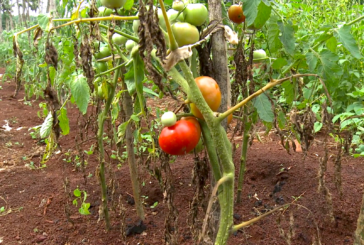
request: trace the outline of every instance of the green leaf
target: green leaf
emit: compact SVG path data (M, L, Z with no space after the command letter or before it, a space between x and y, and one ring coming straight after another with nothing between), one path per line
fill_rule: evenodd
M132 95L136 92L136 88L134 78L134 66L132 62L131 61L130 66L127 67L128 72L124 74L124 80L128 90L129 94Z
M144 73L144 63L139 54L139 52L134 52L133 58L134 70L134 80L138 97L141 110L144 112L144 108L145 100L143 93L143 89Z
M336 52L337 48L337 41L335 37L333 37L329 38L326 42L326 45L329 50L334 53Z
M154 91L147 87L143 87L143 92L153 95L157 97L158 97L158 94L154 92Z
M335 54L326 49L323 49L320 53L319 55L321 63L321 65L319 68L319 75L323 76L327 81L326 85L328 88L330 93L336 90L337 88L338 83L338 79L342 73L341 67L338 64L339 57Z
M41 14L37 16L38 23L40 27L43 31L49 31L50 21L51 20L48 15Z
M287 123L285 115L282 111L279 111L277 119L279 128L283 129L284 128L285 128Z
M291 23L285 24L281 21L276 22L278 23L282 35L279 37L283 45L283 46L287 53L293 56L295 48L295 44L294 29Z
M82 75L77 75L79 76L74 76L70 87L72 95L79 109L82 113L84 115L87 111L88 104L90 100L90 89L87 82L86 78Z
M268 122L273 122L274 117L274 113L273 113L271 104L268 98L265 94L261 94L253 100L253 104L256 109L257 109L259 116L263 121Z
M58 110L58 118L60 127L63 135L68 135L70 130L69 125L69 119L67 115L67 109L63 107L59 112Z
M282 86L283 89L284 87L284 94L286 101L287 104L292 104L292 103L294 99L295 93L293 85L290 80L283 82L281 86Z
M79 209L79 213L82 215L89 215L90 213L88 209L89 209L90 205L90 203L82 203L80 208Z
M136 115L132 114L134 115L131 115L131 119L136 122L139 122L140 120L140 118Z
M269 19L269 20L267 24L267 29L268 42L269 48L271 53L274 53L278 51L282 46L282 44L279 38L280 32L279 25L278 27L277 21L279 20L278 16L274 15Z
M314 125L314 131L315 133L321 130L321 129L323 125L321 122L315 122Z
M80 197L81 196L81 192L78 188L73 191L75 192L73 192L75 197Z
M134 0L127 0L123 7L125 10L131 10L132 6L133 8Z
M55 84L54 83L54 80L56 75L56 71L54 67L52 66L50 66L49 69L49 76L51 81L51 85Z
M279 58L275 60L272 65L273 69L279 70L280 69L284 66L288 64L287 60L283 58Z
M40 129L40 137L44 139L45 138L47 138L50 134L53 124L53 117L51 112L49 112L42 125Z
M309 51L306 55L306 61L310 71L313 72L315 69L317 65L318 60L314 53L310 52Z
M245 17L246 17L245 22L247 25L248 26L252 25L254 22L257 16L258 12L258 7L261 1L262 0L245 0L243 4L244 8L243 9Z
M243 10L246 17L245 23L246 21L247 26L252 26L252 25L257 29L261 29L269 18L271 13L272 8L269 4L268 2L259 0L249 0L244 2L244 6Z
M334 34L335 36L343 45L355 58L359 59L363 57L361 54L355 39L354 38L350 32L351 28L349 25L344 25L338 30L336 30Z

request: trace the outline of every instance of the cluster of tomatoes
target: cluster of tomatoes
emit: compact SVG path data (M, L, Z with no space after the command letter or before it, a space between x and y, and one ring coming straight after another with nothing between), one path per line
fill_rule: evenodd
M203 116L195 104L191 103L190 106L193 116L184 118L178 121L176 115L172 112L165 112L161 118L161 121L164 127L159 137L159 144L162 150L171 155L183 155L190 152L194 149L198 152L202 150L203 148L201 137L201 129L198 120L204 120ZM221 102L221 92L217 82L212 78L207 76L195 77L195 81L203 96L206 102L212 111L217 111ZM228 124L232 121L233 116L231 113L228 117Z

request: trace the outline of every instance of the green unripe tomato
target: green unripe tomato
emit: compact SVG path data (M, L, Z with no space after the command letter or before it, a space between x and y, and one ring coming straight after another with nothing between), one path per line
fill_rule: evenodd
M175 125L175 124L177 120L177 118L174 112L170 111L168 111L163 114L161 118L161 122L164 127L169 127Z
M96 59L100 59L110 56L111 54L110 50L108 46L106 46L99 49L101 50L97 53L95 53L95 57Z
M196 26L200 26L205 23L208 19L208 14L209 14L207 9L204 5L200 3L195 3L197 4L188 4L183 12L185 21L186 22L190 23L192 25Z
M183 13L181 13L173 9L169 9L167 12L167 15L170 22L172 24L176 22L183 22L184 20L184 18Z
M97 95L99 99L104 99L103 90L102 89L102 85L99 85L97 91Z
M126 49L126 50L131 51L136 44L137 43L132 40L127 40L126 45L125 43Z
M113 13L113 10L109 8L107 8L103 6L102 6L98 8L99 14L100 17L104 17L109 16Z
M117 33L114 33L112 37L112 39L113 43L120 46L125 45L125 43L126 43L128 39L125 37Z
M107 62L96 62L95 66L96 68L97 73L101 73L106 71L108 70L108 66Z
M174 0L172 5L172 9L173 9L180 12L181 11L183 11L186 5L185 4L183 0Z
M253 51L253 61L254 63L258 63L266 59L267 59L267 57L266 52L262 49L257 50Z
M126 3L126 0L101 0L101 4L106 7L111 9L115 9L120 8Z
M172 31L179 47L192 44L198 42L200 37L198 30L196 27L188 23L184 22L178 22L172 25Z

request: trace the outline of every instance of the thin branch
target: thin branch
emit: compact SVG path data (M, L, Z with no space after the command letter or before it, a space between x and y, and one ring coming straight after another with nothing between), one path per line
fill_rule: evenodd
M259 90L252 94L236 105L232 107L228 110L218 115L219 120L221 121L232 113L240 108L259 95L272 88L273 87L282 83L293 78L304 77L310 76L319 77L317 74L296 74L291 76L276 80L274 79L272 79L269 83Z

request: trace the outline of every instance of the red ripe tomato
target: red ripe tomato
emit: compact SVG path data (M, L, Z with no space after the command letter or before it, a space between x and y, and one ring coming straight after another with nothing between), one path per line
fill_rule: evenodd
M243 13L243 10L242 5L233 5L229 7L228 12L229 19L233 22L239 24L245 21L245 17Z
M200 125L198 121L195 117L191 116L187 116L189 117L182 117L181 120L186 120L192 122L198 130L199 132L198 136L199 135L201 134L201 129Z
M190 121L186 120L179 120L173 126L169 127L164 127L159 137L159 144L162 150L167 153L173 155L183 155L188 153L195 148L199 141L200 137L200 132L196 125Z
M195 80L205 100L211 109L213 111L217 111L221 103L221 92L219 87L217 83L213 78L206 76L201 76L196 78L195 79ZM192 114L197 117L203 120L203 116L194 103L190 104Z

